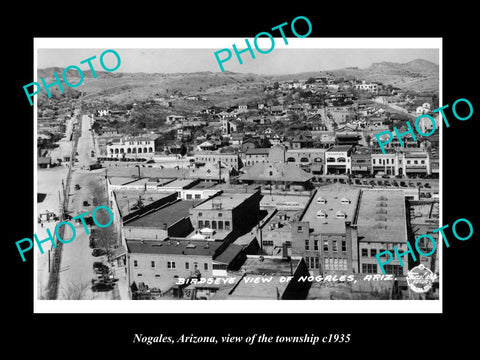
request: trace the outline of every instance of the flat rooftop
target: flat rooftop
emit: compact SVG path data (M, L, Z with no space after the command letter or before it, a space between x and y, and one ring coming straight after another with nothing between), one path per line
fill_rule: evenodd
M201 189L207 189L211 188L215 186L215 183L211 182L203 181L201 181L190 188L190 190L196 189L200 190Z
M149 179L147 178L136 179L131 177L119 177L115 176L113 177L109 177L109 182L113 185L144 185L144 184L149 182Z
M213 203L221 203L221 210L231 210L237 207L242 203L252 196L252 193L223 193L196 206L195 209L202 210L209 210L213 209Z
M146 163L144 167L140 166L140 177L169 178L182 178L188 177L189 169L179 168L180 169L172 168L163 168L155 167L149 168ZM104 169L109 177L113 176L122 177L132 177L132 175L138 176L139 171L136 166L127 166L132 164L125 164L119 163L118 166L111 166Z
M320 233L341 234L345 233L345 221L349 221L353 223L360 193L360 189L348 185L332 184L318 189L300 221L308 221L315 233ZM343 214L344 218L336 217Z
M285 260L277 256L247 256L247 259L238 274L236 284L221 288L213 298L218 299L277 299L277 295L283 293L289 282L280 282L281 277L291 275L295 270L302 257L292 257L291 260ZM240 275L244 270L244 274Z
M310 196L304 195L274 194L265 193L260 203L260 207L267 208L276 208L280 210L303 210L308 202Z
M278 275L257 275L245 274L242 278L237 280L237 284L229 292L225 294L226 288L223 293L219 293L215 298L218 299L222 299L222 295L224 295L226 299L247 299L270 300L276 300L278 295L283 293L289 283L285 282L279 282L282 276Z
M207 256L212 257L217 249L221 246L222 242L196 240L192 241L186 240L182 240L168 239L163 241L153 240L143 240L127 239L126 241L128 253L136 254L172 254L189 256L187 255Z
M137 209L132 209L137 203L140 197L143 204L148 205L154 202L171 195L177 192L165 192L137 190L125 190L114 190L115 195L116 199L121 215L124 216L130 213L139 210Z
M167 228L182 219L189 216L189 211L193 206L194 202L190 200L180 200L166 205L161 208L154 210L124 223L124 226L159 228L163 228L165 223Z
M404 195L402 190L391 189L391 190L384 189L378 190L370 189L372 190L363 190L357 220L359 240L365 242L388 242L403 243L407 241L406 213Z
M190 179L176 179L164 185L163 186L163 187L168 188L172 187L173 188L183 188L189 185L196 180Z
M334 145L334 146L326 151L331 152L345 152L351 149L353 147L350 145Z
M248 256L241 268L241 270L248 274L267 275L282 275L284 276L291 275L292 271L294 272L302 258L300 256L296 256L290 257L290 260L286 260L279 256L260 256L254 255L252 256Z

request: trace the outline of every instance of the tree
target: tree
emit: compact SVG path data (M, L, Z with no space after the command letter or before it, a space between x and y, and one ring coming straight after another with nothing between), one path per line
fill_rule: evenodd
M311 77L310 77L306 80L305 84L314 84L316 82L315 78Z
M90 286L90 282L88 281L79 281L75 282L70 282L62 292L62 298L65 300L85 300L87 299L86 295L88 290Z

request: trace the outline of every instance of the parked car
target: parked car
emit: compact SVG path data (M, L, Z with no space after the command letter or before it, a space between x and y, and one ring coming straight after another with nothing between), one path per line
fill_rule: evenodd
M92 285L91 287L92 291L96 292L101 291L109 291L113 289L114 287L114 283L110 282L100 281L94 280L96 281L92 281Z
M97 256L101 256L106 254L106 250L102 248L94 248L92 252L92 256L97 257Z
M93 267L94 269L97 268L104 266L103 262L97 262L99 261L93 263Z
M424 186L426 188L431 188L431 187L429 183L425 183Z

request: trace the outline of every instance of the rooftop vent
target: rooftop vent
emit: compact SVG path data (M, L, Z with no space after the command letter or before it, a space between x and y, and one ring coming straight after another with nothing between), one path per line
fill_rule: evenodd
M351 201L347 198L345 197L344 196L341 200L341 204L350 204Z

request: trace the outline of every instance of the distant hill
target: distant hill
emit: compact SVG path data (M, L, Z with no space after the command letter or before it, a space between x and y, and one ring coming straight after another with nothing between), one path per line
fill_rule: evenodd
M64 87L67 91L63 96L70 98L75 98L82 94L85 100L92 99L100 102L104 101L119 104L126 104L138 101L149 100L161 98L168 99L174 95L174 110L197 110L211 105L224 106L230 106L247 103L251 101L259 101L264 98L263 88L267 83L271 84L275 81L303 80L329 73L338 77L378 82L391 85L408 90L438 93L439 69L438 65L422 59L417 59L406 63L384 62L374 63L365 69L361 69L353 67L328 71L308 72L284 75L265 75L237 73L229 71L215 73L207 71L188 73L131 73L96 71L98 78L94 80L91 71L84 71L84 80L82 85L75 88ZM38 80L43 76L48 83L52 83L54 71L61 77L64 68L58 67L51 67L38 70ZM207 98L208 102L198 102L178 100L178 98L190 95L199 95ZM68 79L73 83L77 83L76 72L73 70L68 72ZM52 87L51 91L57 96L57 87ZM46 97L45 92L41 91L40 98Z
M389 84L403 89L424 92L434 92L438 93L439 89L439 67L438 65L423 59L418 59L405 63L385 62L373 63L370 67L363 69L339 69L328 72L336 76L342 76L351 79L362 79L368 81L373 81L382 83L386 85Z

